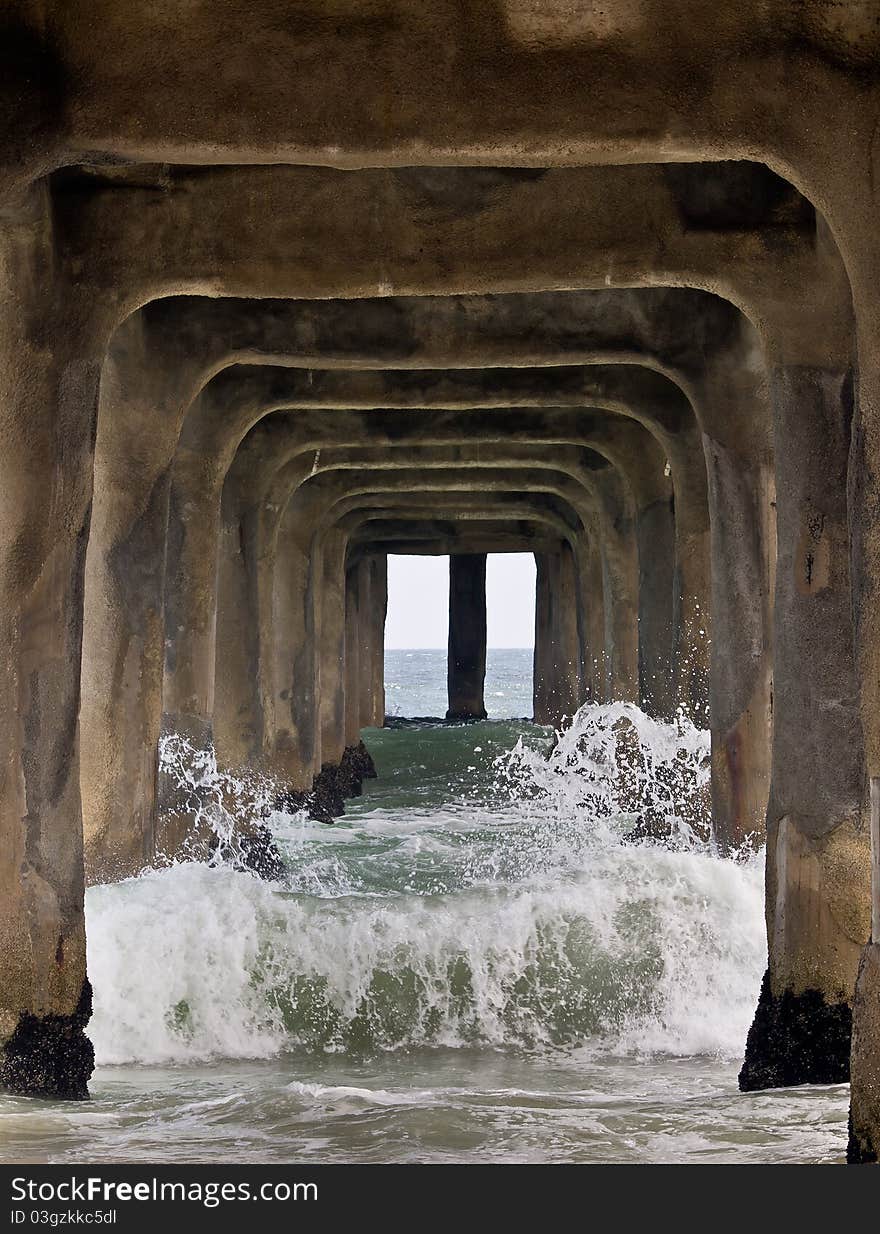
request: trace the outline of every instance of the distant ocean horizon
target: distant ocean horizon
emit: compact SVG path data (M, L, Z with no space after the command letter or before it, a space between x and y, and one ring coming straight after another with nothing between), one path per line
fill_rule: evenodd
M411 717L443 717L448 709L446 688L447 652L445 648L385 648L385 665L386 714L394 716ZM486 681L484 695L487 712L490 719L524 718L533 714L533 647L520 648L488 648Z

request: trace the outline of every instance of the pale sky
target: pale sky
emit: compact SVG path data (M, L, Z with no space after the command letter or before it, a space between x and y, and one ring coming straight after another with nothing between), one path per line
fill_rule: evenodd
M446 648L448 632L448 557L390 555L388 559L388 611L384 646L390 648ZM489 554L487 565L487 641L488 647L530 647L534 645L535 567L533 554Z

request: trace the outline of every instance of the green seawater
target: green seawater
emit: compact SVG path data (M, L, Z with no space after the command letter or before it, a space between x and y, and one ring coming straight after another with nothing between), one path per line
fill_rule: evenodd
M359 1162L840 1161L846 1152L847 1086L740 1095L735 1081L765 962L762 854L721 861L707 842L684 831L671 843L625 841L633 818L603 803L602 756L594 735L562 744L548 763L554 734L511 718L460 726L409 724L364 734L380 774L333 827L278 813L270 821L287 864L284 881L270 885L229 866L186 863L87 892L87 923L95 1012L90 1029L98 1057L91 1102L79 1104L0 1098L1 1158L18 1162ZM435 652L396 673L419 702L419 674L436 679ZM645 741L658 751L678 740L645 723ZM526 652L505 665L511 682L526 672Z

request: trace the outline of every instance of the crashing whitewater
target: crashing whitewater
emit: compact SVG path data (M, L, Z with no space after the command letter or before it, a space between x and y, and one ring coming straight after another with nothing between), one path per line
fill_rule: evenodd
M91 1033L100 1063L159 1063L271 1057L280 1054L369 1056L378 1052L470 1048L504 1051L582 1050L593 1056L741 1055L766 956L761 854L719 857L704 825L709 737L682 719L663 725L626 704L583 708L548 750L547 732L528 730L518 742L510 725L508 751L483 763L483 784L395 806L392 797L375 808L367 798L331 828L297 815L270 813L268 821L286 863L282 882L266 883L223 859L234 845L235 812L253 801L254 791L216 794L211 823L221 842L209 862L182 862L87 892L89 968L96 994ZM462 771L474 772L492 724L432 732L431 741L448 741ZM397 761L415 758L424 733L375 734L375 743L394 742ZM205 781L218 774L210 761L187 764L185 751L173 750L176 773Z

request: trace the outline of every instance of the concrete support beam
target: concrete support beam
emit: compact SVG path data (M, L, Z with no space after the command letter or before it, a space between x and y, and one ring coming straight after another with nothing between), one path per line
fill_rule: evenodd
M383 727L385 714L384 665L384 640L387 605L387 554L371 553L357 559L360 619L360 727Z
M682 519L680 523L682 529L681 538L681 551L677 551L678 560L686 564L690 561L699 560L699 555L695 558L688 546L700 541L698 532L698 540L694 541L692 534L683 520L687 509L687 503L682 502ZM684 605L680 610L681 617L677 625L677 629L686 629L687 625ZM676 465L676 456L674 450L671 455L671 460L674 468ZM210 638L210 624L205 629L205 638ZM687 662L687 657L679 657L677 662ZM679 571L679 577L684 578L684 574ZM174 544L174 536L170 544ZM106 673L102 677L106 680ZM695 624L692 620L691 627Z
M320 628L320 592L311 585L322 549L320 543L312 550L313 511L307 518L307 507L301 504L284 519L277 532L277 548L266 549L271 562L270 578L274 580L274 596L269 607L272 635L269 639L272 686L267 689L265 714L267 727L250 759L258 764L264 760L268 769L300 791L307 789L321 763L320 736L313 718L317 699L316 633ZM424 519L427 509L435 513L445 507L444 535L449 535L458 518L469 514L468 527L475 516L463 494L458 494L448 503L433 493L427 504L413 505L419 494L401 494L385 504L394 504L396 513L411 520ZM530 503L509 504L500 496L489 501L497 518L508 518L518 526L530 516ZM235 697L246 698L254 674L242 677ZM381 576L381 623L384 627L385 578ZM220 652L223 663L227 662L224 639ZM555 535L560 533L560 525L553 521ZM429 525L420 530L422 536L431 531Z
M221 661L224 665L224 676L235 698L241 699L249 684L263 679L251 661L243 667L244 671L237 686L232 684L231 669L237 661L237 649L228 645L231 637L237 638L238 623L234 622L229 633L222 629L224 620L221 613ZM287 587L287 581L296 577L301 580L296 586L302 586L301 571L308 571L307 561L308 551L306 544L296 545L292 541L290 550L300 564L296 564L289 556L278 567ZM234 554L234 561L239 572L242 553L246 550L249 540L243 533L246 524L242 523L239 530L233 528L225 540ZM277 627L292 631L299 628L301 632L294 640L299 643L304 636L302 622L296 612L285 610L284 621L278 620L278 613L273 624ZM339 477L337 483L345 485L345 471L334 472L334 455L332 451L326 451L321 454L322 464L320 472L325 481L336 473ZM313 459L309 455L303 463L296 463L295 470L288 475L285 484L291 484L296 487L298 475L300 482L313 471ZM256 551L252 554L253 566L249 573L258 572L263 568L257 564L264 561L268 570L273 570L274 550L267 547L266 552ZM260 758L260 741L250 749L244 744L239 744L237 753L232 753L235 762L254 757ZM218 749L231 752L237 750L234 741L227 747L225 743L226 721L217 718ZM396 450L388 453L376 452L373 466L380 465L382 471L392 466ZM352 474L363 471L362 453L356 453L348 459ZM281 498L271 493L266 496L266 509L277 511L282 508ZM254 707L241 714L254 716L254 723L258 722L260 713L264 710L263 705L256 699ZM309 525L310 517L303 510L295 519L296 527L303 528ZM399 464L414 461L412 451L406 452L400 451ZM277 461L278 448L276 443L267 450L267 456ZM232 588L230 593L234 601L243 594L243 588L238 586ZM221 563L220 577L222 586L224 578L230 577L225 563ZM261 594L260 587L256 582L251 585L253 595ZM267 603L259 610L268 614L271 606ZM528 457L535 461L534 455L523 455L524 460ZM225 603L221 606L225 610L231 607ZM392 467L389 474L394 475L396 470ZM317 477L313 477L309 483L313 485ZM530 480L525 488L533 486ZM443 456L438 453L437 462ZM543 469L537 474L544 475ZM245 734L241 741L247 740ZM283 680L287 674L282 673Z
M436 496L443 491L442 485L450 483L448 476L445 481L439 478L445 473L438 473L438 480L436 484L425 480L420 481L417 487L425 491L428 500L438 509L447 499L449 503L449 508L459 514L466 514L469 499L466 495L466 489L462 488L461 495L450 494L448 499ZM366 491L359 497L346 497L338 504L338 512L333 515L334 520L338 520L342 510L363 508L364 503L375 502L377 513L384 516L394 498L383 494L381 483L377 481L375 497ZM405 473L399 478L405 482L399 490L399 500L408 501L419 496L418 491L409 490L414 480L407 480ZM465 629L466 636L473 627L474 615L467 605L468 609L467 617L469 624ZM540 492L530 494L526 499L527 504L540 501L541 496ZM482 636L483 653L482 658L482 669L477 675L480 679L485 672L484 650L485 632ZM497 499L491 506L500 512L504 509L504 502ZM484 478L478 488L490 488L494 482ZM339 559L339 549L336 550L337 565L333 568L338 572L340 568ZM322 676L321 685L323 690L327 684L327 678ZM477 503L477 509L485 505L485 498ZM329 762L322 750L322 762ZM334 689L339 688L334 680L330 686ZM485 593L483 584L483 607L485 607ZM324 560L326 570L328 558L325 554ZM321 550L326 554L327 550L326 545ZM475 714L479 716L479 711L474 707ZM427 496L435 491L434 496ZM470 716L469 710L465 713Z
M345 702L346 658L346 598L344 561L347 544L345 534L332 527L324 534L322 547L320 593L319 661L318 666L319 714L322 766L338 766L346 747Z
M570 719L581 703L581 652L578 634L578 583L575 562L570 546L562 541L554 553L536 553L536 604L534 670L534 719L536 723L560 727L566 717Z
M788 366L774 369L778 554L775 597L774 698L771 789L767 821L767 908L769 964L740 1079L741 1088L752 1089L804 1083L843 1083L849 1076L851 1011L860 953L870 934L869 835L865 771L851 613L846 486L853 406L852 371ZM802 775L804 759L825 769L819 780Z
M477 720L486 718L484 691L486 664L487 615L486 610L486 556L482 554L450 556L449 561L449 618L447 664L448 720Z
M875 227L868 221L875 192L849 168L836 178L835 222L849 237L844 249L852 285L858 361L858 377L847 476L848 511L855 650L866 775L870 786L870 828L872 843L872 933L860 960L853 1011L849 1161L876 1162L880 1157L880 1084L877 1077L880 1054L880 924L877 907L880 896L880 663L880 415L880 348L878 344L880 245Z
M270 350L279 328L288 329L291 305L251 306L244 317L228 302L182 300L182 319L170 312L176 302L168 302L164 312L137 313L120 332L112 353L111 381L102 384L102 412L99 423L97 504L89 557L86 628L95 634L88 638L84 677L86 753L83 783L87 801L86 832L102 850L115 828L126 829L132 812L147 811L135 825L144 834L155 825L151 815L155 793L155 739L163 706L157 692L164 655L161 630L167 508L172 462L187 395L178 407L172 395L174 373L182 373L181 389L198 391L199 347L221 335L230 312L241 330L264 330ZM578 339L589 338L601 316L583 320L589 299L542 298L541 320L559 322L561 332L553 347L564 348L571 327ZM679 561L697 561L690 546L705 541L705 531L689 531L688 509L697 509L696 528L707 516L683 497L674 429L681 414L670 409L666 442L679 492ZM356 320L326 337L357 339L357 315L375 347L381 347L382 318L389 301L350 305ZM608 397L622 410L633 379L609 384L613 369L599 380L584 384L583 374L568 382L569 398ZM449 356L469 348L468 336L455 337L458 319L443 300L433 299L430 308L449 337ZM633 366L660 387L643 395L647 405L666 406L662 376ZM517 312L503 323L502 334L524 328L522 298L517 298ZM533 345L534 331L509 342L511 360ZM329 305L297 305L297 319L319 316ZM197 305L208 329L192 332L186 318ZM542 402L557 396L556 369L548 369L552 385L538 396ZM618 325L616 345L608 329L594 340L605 347L623 344ZM705 325L699 316L686 327L697 342ZM212 638L211 624L195 613L205 644ZM175 554L186 538L182 533L170 539L172 575ZM394 310L417 314L429 302L425 299ZM493 331L486 321L487 352L497 355ZM254 337L228 340L227 346L254 346ZM387 385L372 392L373 401L394 395ZM133 598L126 581L134 571L140 582ZM644 313L632 314L632 330L643 329ZM703 317L713 300L697 297ZM683 476L700 474L692 464L684 464ZM428 364L442 359L423 346ZM430 340L438 337L426 318L424 323ZM116 751L113 758L104 757L108 740ZM626 306L637 293L621 293ZM127 732L140 734L135 741L121 738ZM645 292L651 304L661 303L653 293ZM333 313L348 312L344 305L336 305ZM319 337L326 333L316 320ZM634 335L628 346L640 345Z
M598 703L610 701L607 692L607 652L605 642L605 600L601 553L595 536L589 536L586 543L581 547L581 559L578 572L580 593L578 611L580 642L582 650L581 659L581 688L578 696L583 700Z
M463 9L455 0L351 4L334 22L309 1L285 22L273 0L226 4L218 15L166 0L139 7L94 0L87 23L69 2L11 4L2 85L0 264L6 304L0 329L5 504L0 534L5 693L0 741L4 903L0 1082L23 1091L80 1095L88 1074L77 741L83 581L98 365L111 331L152 297L242 295L387 297L366 340L338 328L351 307L316 309L325 333L297 320L295 353L411 364L451 342L434 320L412 332L387 291L492 294L629 283L692 285L729 300L700 339L677 324L632 353L679 375L699 415L707 466L712 554L710 701L715 819L728 847L760 828L770 776L768 886L769 968L748 1083L825 1075L829 1040L846 1019L857 951L867 932L865 781L880 781L880 250L876 214L879 37L871 5L741 3L726 15L722 38L686 4L535 5L513 0ZM118 424L98 431L120 468L99 489L89 625L97 652L82 677L88 843L114 861L135 833L152 847L153 742L164 653L165 711L176 730L207 742L214 716L216 542L226 539L218 496L227 465L200 446L175 453L184 406L156 381L138 434L132 392ZM676 518L672 636L677 674L664 690L660 607L640 603L669 576L669 527L659 506L626 510L598 479L605 525L589 548L575 535L581 691L601 673L605 694L639 687L659 711L680 700L705 716L705 525ZM302 722L340 725L347 642L344 569L349 536L332 523L293 545L291 577L272 588L243 518L245 552L229 591L312 639L314 664L283 666L308 678ZM853 1157L878 1156L877 876L873 932L858 973L853 1059ZM457 304L460 362L509 346L503 326L486 343L473 306ZM251 711L228 724L230 747L261 742L270 687L261 679ZM852 280L858 337L857 404L846 465L849 422L848 286L836 244ZM791 1009L813 1035L798 1072L778 1063L786 1045ZM764 435L765 389L776 385L776 465ZM793 343L813 342L766 377L772 341ZM806 317L792 309L807 286L835 308ZM595 336L614 333L612 300L595 298ZM249 358L269 354L279 339L251 325ZM553 321L564 351L575 355L587 336ZM625 615L599 633L591 597L602 593L604 611ZM162 64L167 90L141 89L152 64ZM230 350L205 348L207 372L230 363ZM260 81L230 108L228 81ZM236 672L266 657L243 640ZM632 600L633 531L641 588ZM852 645L846 611L849 588L856 620ZM160 650L163 604L172 636ZM777 509L781 573L774 583ZM156 583L167 555L168 595ZM839 506L845 471L850 517ZM189 518L193 498L211 518ZM642 635L633 663L633 616Z
M477 524L472 521L458 523L421 517L414 514L411 521L401 522L391 518L371 517L361 531L351 533L349 559L376 552L390 555L448 556L461 553L518 554L553 549L555 540L547 527L523 517L508 525L486 514Z
M785 154L812 189L850 122L853 142L869 142L871 89L858 87L876 49L876 29L862 8L848 9L832 20L821 3L786 8L784 24L761 4L745 3L730 14L723 41L711 35L690 5L673 10L626 6L612 12L519 4L512 0L463 16L452 0L425 9L414 0L398 0L384 8L356 5L325 25L321 5L308 5L299 20L280 25L274 5L236 2L210 23L198 9L180 16L171 0L121 15L111 0L95 0L92 25L84 26L68 6L56 0L48 9L67 77L77 85L75 109L44 129L30 159L101 152L115 161L306 162L353 166L448 162L454 150L460 163L519 167L566 163L649 161L653 158L739 157L747 150L774 166ZM778 90L785 81L799 108L795 118L748 104ZM231 80L259 80L262 86L233 109L215 66L222 62ZM169 89L158 99L136 88L158 60L167 66ZM288 65L322 65L321 79L303 71L291 83ZM387 108L389 82L406 106ZM813 159L797 138L815 133Z
M361 655L362 649L362 630L366 623L367 613L361 608L362 588L359 565L347 568L345 579L345 644L344 651L345 685L344 689L345 707L344 739L346 748L359 744L364 691L362 677Z
M84 1031L91 1014L91 989L87 977L83 903L84 887L78 732L84 567L92 494L92 453L99 373L99 350L54 259L51 213L45 195L36 190L0 219L0 276L4 293L0 316L0 492L0 636L3 645L0 690L0 901L0 1090L50 1098L85 1098L94 1053Z

